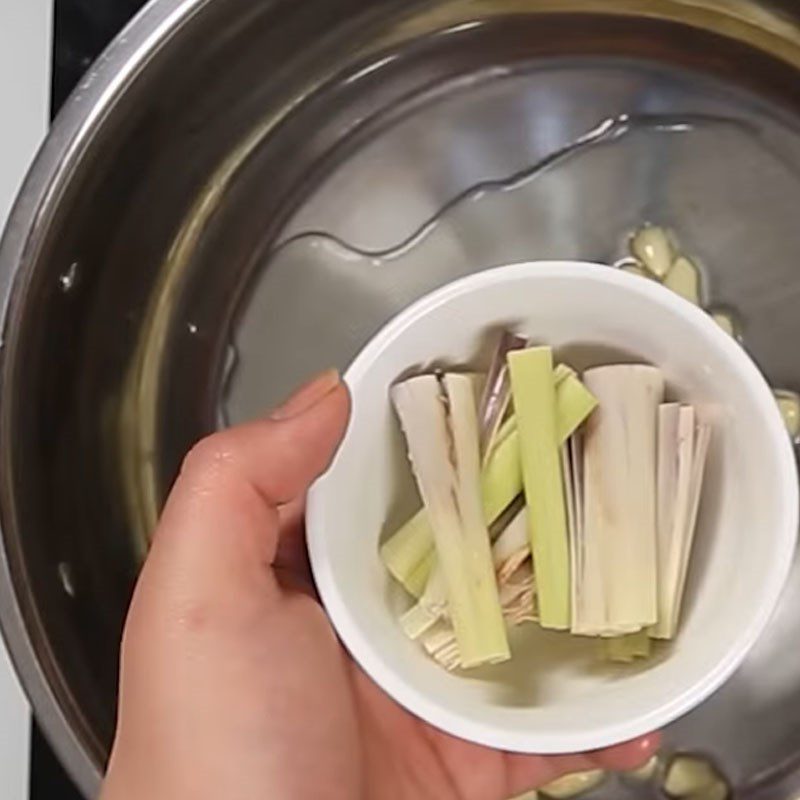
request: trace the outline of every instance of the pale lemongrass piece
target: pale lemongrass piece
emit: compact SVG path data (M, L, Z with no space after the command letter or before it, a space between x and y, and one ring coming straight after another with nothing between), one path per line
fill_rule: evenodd
M660 371L652 366L624 364L594 368L584 374L585 385L598 398L599 408L589 419L584 434L584 524L585 551L584 578L594 572L602 573L605 615L604 633L632 632L657 622L656 576L656 448L658 407L663 398L664 380Z
M498 429L502 422L510 400L510 391L506 356L509 351L527 346L527 339L505 330L501 335L491 361L484 388L478 408L481 453L485 456Z
M489 527L490 540L494 543L518 515L524 507L524 496L520 493L511 503L496 519Z
M562 449L562 465L565 460L570 474L564 478L565 484L569 486L567 507L570 544L571 631L575 632L576 622L580 615L580 610L583 602L580 577L582 573L583 555L582 516L583 508L582 461L582 452L581 435L578 433L569 438ZM565 457L563 454L564 449L568 451Z
M670 638L681 571L681 564L690 500L695 431L695 415L692 406L683 406L678 403L666 403L659 406L658 417L657 517L657 541L658 573L657 589L658 603L658 620L651 630L651 635L657 638Z
M435 559L432 534L424 507L384 542L380 549L381 558L392 576L413 596L420 597ZM481 478L482 495L486 522L491 525L522 490L522 477L519 453L519 440L516 418L512 415L499 428L490 447ZM593 400L570 368L560 364L555 370L556 396L561 402L558 411L558 430L563 442L582 423L593 407Z
M560 461L566 511L570 566L570 629L578 600L577 595L577 582L575 578L577 574L575 562L580 544L578 540L576 496L574 482L574 471L572 465L572 448L569 440L560 447Z
M447 609L447 591L443 573L441 567L437 564L433 569L423 592L418 602L404 613L400 618L400 624L407 636L412 639L416 639L436 623L438 619L444 615Z
M527 522L525 506L523 506L492 545L492 555L495 569L499 570L508 559L514 557L517 552L526 549L530 552L530 545L527 533Z
M431 569L436 560L432 533L426 509L422 508L380 547L380 555L390 574L414 596L419 597L424 587ZM493 447L491 457L481 473L481 492L485 522L491 525L522 491L522 480L516 423L512 420L510 425L504 424Z
M669 236L663 228L652 225L645 225L635 232L630 241L630 248L631 252L645 268L649 272L660 280L664 278L670 270L673 262L673 251Z
M395 386L391 393L408 443L409 453L420 493L432 527L438 562L441 566L448 597L448 611L452 620L463 665L469 667L507 659L510 654L497 591L488 534L480 499L480 464L476 410L470 381L462 375L447 374L439 381L434 375L413 378Z
M639 659L648 658L651 653L651 641L647 630L644 630L618 637L607 638L603 640L606 659L613 662L626 663L631 663Z
M497 568L497 579L500 584L508 580L525 561L531 558L530 546L529 544L521 548L512 555Z
M690 479L690 494L682 543L678 581L672 607L672 615L667 622L667 629L665 638L673 638L676 634L680 619L680 614L685 588L699 510L705 468L711 437L711 429L709 425L700 424L695 431L694 449L692 459L692 471Z
M502 581L499 585L499 594L504 615L506 615L508 608L514 605L521 596L532 594L535 590L535 582L532 567L530 560L526 560L520 564L516 570L508 576L504 577Z
M775 390L774 395L788 432L793 440L797 440L800 435L800 395L792 391L786 390Z
M419 598L424 590L435 561L434 556L432 533L423 507L380 546L381 557L390 574L413 596ZM482 389L483 375L475 373L464 373L471 383L477 399Z
M691 260L684 256L680 256L675 261L663 281L663 285L695 305L701 305L700 273L698 268Z
M667 768L662 785L664 792L672 797L679 798L692 797L710 787L720 780L720 776L714 765L707 759L698 755L679 754L673 757Z
M438 623L436 627L425 634L421 640L424 648L429 655L447 670L451 671L461 666L459 653L455 635L451 626L446 623Z
M571 580L576 584L575 594L577 604L572 613L571 630L574 634L598 636L606 632L608 627L607 614L606 581L603 566L603 555L602 542L598 536L588 536L592 528L587 522L587 515L594 506L596 493L600 486L599 478L591 479L587 468L586 439L585 434L576 438L573 456L574 478L574 485L581 498L578 507L580 516L577 530L578 542L574 563L575 567ZM581 459L579 465L574 463L577 459Z
M598 787L607 778L604 770L594 769L565 775L540 788L539 793L555 800L566 800L584 794Z
M513 399L520 443L520 453L537 590L540 623L544 628L567 629L570 625L569 544L559 454L560 443L557 436L556 392L553 377L552 350L548 347L536 347L512 352L508 354Z

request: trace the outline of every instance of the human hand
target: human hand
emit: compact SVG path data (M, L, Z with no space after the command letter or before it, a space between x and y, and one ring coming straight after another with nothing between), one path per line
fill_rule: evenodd
M303 388L271 417L210 436L191 451L167 502L133 598L123 638L118 727L101 800L473 800L505 800L567 772L599 766L612 769L633 768L648 758L657 744L655 736L593 754L549 758L501 753L457 739L420 722L383 693L342 650L313 592L301 527L304 494L312 481L326 469L343 434L349 413L349 395L336 374L330 371Z

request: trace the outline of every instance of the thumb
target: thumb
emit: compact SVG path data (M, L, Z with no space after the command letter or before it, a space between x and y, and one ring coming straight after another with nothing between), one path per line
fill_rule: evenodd
M136 591L132 610L135 615L162 614L166 606L176 614L195 606L235 604L237 596L252 589L254 580L261 585L274 560L279 540L278 506L304 493L312 481L327 468L346 427L350 406L348 391L335 372L328 372L308 384L270 417L217 433L199 442L186 457L183 467L167 501Z
M155 540L190 536L195 547L199 538L208 537L220 547L231 547L231 537L253 535L262 540L264 560L272 564L277 543L276 508L304 494L312 482L326 470L343 435L349 413L349 394L335 371L327 371L307 384L268 417L214 434L198 443L189 453L169 497L156 533Z

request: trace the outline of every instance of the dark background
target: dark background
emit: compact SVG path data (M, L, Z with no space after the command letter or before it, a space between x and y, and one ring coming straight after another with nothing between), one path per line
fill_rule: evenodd
M144 4L146 0L54 0L53 69L51 88L51 119L55 116L82 75L113 37ZM31 740L30 800L82 800L34 722Z

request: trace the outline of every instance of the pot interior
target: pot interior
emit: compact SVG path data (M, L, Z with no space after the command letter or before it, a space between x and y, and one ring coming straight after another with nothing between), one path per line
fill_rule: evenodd
M646 221L668 226L703 267L704 304L732 310L741 324L744 343L776 387L800 388L794 344L800 337L797 209L800 205L800 34L789 19L743 3L734 18L725 4L671 2L377 2L306 0L302 14L289 3L232 2L193 5L108 103L102 117L76 136L65 167L37 166L52 187L28 233L6 315L2 373L3 536L27 647L34 655L42 675L23 675L40 706L55 703L63 716L46 727L72 772L86 790L95 785L113 733L118 641L133 582L161 503L190 444L219 425L250 418L277 401L310 372L331 366L344 368L377 329L410 301L455 277L502 263L550 257L614 262L632 229ZM742 790L778 786L800 747L800 672L789 670L781 649L800 625L790 598L761 648L723 692L668 733L671 745L710 751ZM80 109L76 96L58 124L64 130Z

